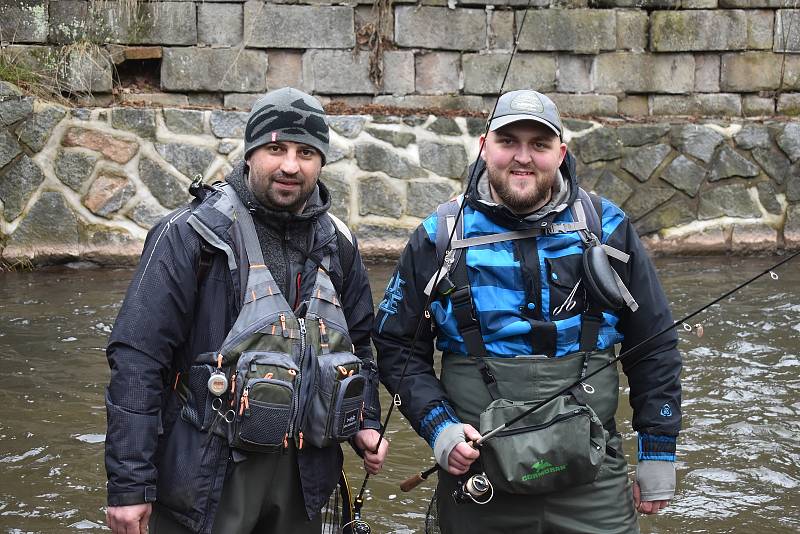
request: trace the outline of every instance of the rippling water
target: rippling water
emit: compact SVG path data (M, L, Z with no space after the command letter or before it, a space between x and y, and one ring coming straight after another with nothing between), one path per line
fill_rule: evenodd
M681 346L685 362L683 380L685 421L678 448L678 494L672 505L660 516L641 518L643 533L751 533L792 533L800 531L800 357L797 352L800 324L800 258L778 270L779 280L765 277L688 322L703 325L703 338L681 329ZM103 462L104 417L103 390L109 375L103 349L132 272L128 270L78 270L61 268L47 271L0 274L0 375L6 379L0 390L0 531L5 532L60 532L100 529L104 523L105 477ZM406 477L432 464L431 451L397 412L389 423L390 455L383 472L370 480L363 514L377 532L421 532L433 485L431 481L404 495L397 486ZM772 264L777 258L660 259L657 264L676 319L690 312ZM618 426L626 432L626 452L636 451L626 396L622 395ZM379 299L393 266L369 266L375 297ZM364 475L350 453L347 463L352 484L358 488ZM384 391L384 410L389 401Z

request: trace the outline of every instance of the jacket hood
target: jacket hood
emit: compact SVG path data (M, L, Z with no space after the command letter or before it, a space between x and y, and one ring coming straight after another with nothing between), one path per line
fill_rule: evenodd
M527 229L539 225L541 220L550 222L561 212L573 203L577 195L578 187L576 172L576 161L569 149L559 169L563 182L566 187L565 198L556 204L548 203L541 209L533 213L522 216L515 214L506 206L486 200L485 191L488 191L488 179L484 160L479 158L469 166L467 176L471 179L466 193L467 197L467 203L474 209L483 213L494 222L508 229L517 230Z

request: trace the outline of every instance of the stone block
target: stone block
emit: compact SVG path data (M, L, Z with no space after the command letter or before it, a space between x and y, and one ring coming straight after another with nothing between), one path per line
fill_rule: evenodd
M649 18L647 12L638 10L617 10L616 15L617 49L622 50L628 50L636 52L643 52L647 47L647 40L649 25Z
M89 10L89 2L82 0L62 0L49 3L48 10L48 40L53 43L62 44L72 43L81 40L87 39L93 42L106 42L110 31L101 13L93 9Z
M628 147L641 146L656 143L661 140L663 136L669 133L671 128L669 124L633 124L626 126L621 126L617 128L617 135L624 146Z
M195 110L171 109L164 109L163 114L167 128L173 132L180 134L195 135L202 134L204 130L204 112Z
M633 195L634 189L610 170L606 169L600 175L594 185L593 190L599 195L611 201L620 207Z
M349 115L343 115L339 116L328 116L328 124L336 133L350 139L356 138L362 131L367 120L367 116Z
M626 148L620 166L625 170L631 173L635 178L641 182L646 182L651 176L655 170L665 159L671 151L671 147L666 144L659 144L638 148Z
M384 74L382 92L388 93L394 95L403 95L415 92L415 65L414 54L409 51L385 51L383 59Z
M800 201L800 162L794 164L790 169L789 173L787 173L785 194L786 196L786 200L790 202L795 202Z
M218 138L224 138L243 139L249 112L241 112L216 110L211 112L210 121L211 132Z
M99 158L96 155L88 151L72 149L61 149L60 147L57 151L54 166L54 171L59 180L76 192L81 193L91 177L95 164Z
M760 218L762 214L751 198L747 188L741 184L732 184L713 188L702 192L699 197L698 220L704 220L722 217L751 218Z
M156 128L155 111L151 109L127 108L115 108L111 110L111 125L115 128L121 130L129 131L144 139L155 140L156 134Z
M783 230L784 241L787 248L796 248L800 247L800 203L788 206L786 220Z
M29 97L10 95L0 97L0 126L8 126L12 124L28 117L33 113L33 99Z
M673 198L672 200L660 206L643 217L634 223L634 225L639 235L643 236L657 232L663 229L677 227L691 222L695 220L695 213L691 206L682 198Z
M249 47L264 48L327 49L352 49L356 44L355 35L354 11L352 7L324 5L313 6L303 5L278 5L254 0L245 3L244 13L245 40Z
M671 199L676 193L674 189L666 187L642 187L636 189L631 197L627 200L623 206L624 210L633 221L637 221L659 206Z
M452 10L446 7L408 6L397 6L395 10L395 42L399 47L438 49L462 51L479 50L485 48L487 37L487 26L485 10L459 8Z
M616 16L614 11L590 9L550 9L529 11L518 42L518 49L524 51L552 51L563 50L578 54L596 54L602 51L615 50L617 46ZM523 11L515 12L517 29L521 24Z
M330 193L331 203L330 211L336 216L346 223L350 220L351 199L352 199L351 185L344 173L332 169L328 167L323 167L320 177L321 182L325 185Z
M751 50L768 50L773 48L774 22L775 16L773 11L769 10L745 10L747 21L747 48Z
M755 148L760 148L769 149L771 145L770 135L767 127L761 124L755 123L750 123L742 126L741 130L733 136L736 147L746 150L751 150Z
M363 216L370 215L375 215L395 218L399 218L403 213L403 198L401 194L393 183L391 179L380 176L369 176L359 181L359 214Z
M408 182L406 214L420 218L425 218L436 210L439 204L443 203L450 199L455 195L455 191L450 182L442 181L443 182L426 180L418 182L413 181Z
M10 0L0 4L0 40L7 42L22 43L43 43L47 41L48 31L48 2L44 0Z
M777 9L775 16L775 26L773 48L773 52L786 52L793 53L800 52L800 34L797 30L800 25L800 10L796 9Z
M45 179L44 174L38 165L24 153L21 157L8 166L5 171L0 177L0 197L3 203L3 218L7 221L12 221L21 215L25 206L32 195Z
M781 215L783 211L782 205L777 198L778 191L775 185L772 181L768 181L764 182L759 182L757 185L758 198L761 205L767 212L776 215Z
M243 49L179 48L165 48L161 69L161 83L163 88L169 91L254 92L264 91L266 87L266 74L268 65L266 53L259 50Z
M777 251L778 245L778 234L777 230L764 223L758 224L732 224L731 245L732 252L740 254L745 254L771 252Z
M134 9L127 9L123 2L112 2L97 6L105 28L109 32L107 42L130 44L149 44L178 46L195 45L197 41L196 11L194 2L139 2Z
M375 94L377 89L369 77L369 56L366 52L355 55L350 51L330 50L312 50L305 53L304 58L304 81L313 87L314 92L320 94Z
M757 148L753 149L752 153L754 160L758 163L765 173L777 183L780 184L784 183L790 172L791 162L781 150L770 146L767 148Z
M747 48L747 18L743 10L665 10L653 12L651 16L650 39L650 50L657 52L705 51L718 50L724 51L743 50Z
M503 91L519 89L533 89L543 92L549 92L555 90L556 70L556 62L554 56L533 54L518 54L514 57ZM464 92L472 94L489 94L494 95L498 92L510 58L510 54L464 54L462 58L464 75Z
M665 93L670 94L691 93L694 88L694 57L690 54L655 54L623 52L599 54L595 60L594 85L596 91L604 93Z
M459 74L461 62L461 55L456 52L430 52L417 54L415 58L415 83L417 92L421 94L438 94L457 93L459 89Z
M773 99L756 95L743 95L742 104L743 114L748 117L756 117L760 116L771 115L775 113L776 106Z
M778 145L793 163L800 159L800 122L791 122L784 125L782 129L776 134L776 140Z
M355 6L354 17L357 39L363 39L365 35L374 36L373 31L379 31L382 38L387 42L392 42L394 33L394 11L392 9L379 13L372 2L365 2ZM394 2L395 6L403 2Z
M83 199L83 204L93 213L99 216L108 218L118 211L131 199L135 192L135 187L129 178L123 175L109 174L101 173L92 183L88 191Z
M62 194L58 192L44 191L6 243L7 247L4 251L4 258L18 254L31 256L36 255L37 249L57 247L62 254L73 251L79 243L78 221L76 215L70 207Z
M406 132L392 129L387 129L370 126L366 128L366 132L377 139L378 139L388 142L394 146L405 148L410 144L416 142L416 135L410 132Z
M781 93L778 99L777 106L777 112L782 115L796 116L800 114L800 93Z
M113 82L113 66L109 54L95 45L90 44L85 46L77 46L70 50L67 56L64 89L76 93L110 93Z
M166 161L185 176L192 180L198 175L204 176L207 168L215 158L215 153L211 150L207 148L183 143L157 143L153 145L161 156Z
M759 167L745 158L734 149L724 143L716 154L711 163L711 170L708 180L712 182L734 177L748 178L752 178L758 175L760 171Z
M470 111L478 111L487 112L487 106L482 98L478 96L468 95L444 95L440 96L428 95L410 95L399 97L384 95L374 97L373 102L377 105L382 105L393 106L412 109L427 108L436 108L445 110Z
M181 180L152 160L146 157L142 157L139 162L139 176L142 181L148 188L150 192L158 201L161 205L168 209L173 209L186 203L190 197L188 193L188 183Z
M644 95L628 95L618 99L617 105L619 114L634 117L641 116L641 117L650 115L650 99Z
M52 105L47 105L40 109L18 127L16 131L17 137L21 141L34 152L38 152L43 149L50 137L51 132L55 127L66 115L66 109L60 106Z
M77 127L71 127L66 133L62 139L62 145L68 147L82 147L99 152L108 159L117 163L123 164L128 162L135 155L139 148L138 142L117 137L107 133L96 130Z
M169 107L188 106L189 102L188 95L172 93L160 93L123 93L118 95L119 101L125 103L133 103L150 107Z
M701 160L706 163L710 162L716 148L724 139L722 135L716 131L706 126L691 124L673 126L671 130L671 143L679 151Z
M678 155L661 174L660 178L691 197L695 197L704 179L707 170L683 155Z
M695 54L695 91L702 92L719 92L720 88L720 56L716 54Z
M215 46L235 46L242 43L244 27L244 18L242 5L223 3L202 2L197 4L197 34L199 44Z
M560 55L557 59L558 66L557 71L556 91L578 93L592 91L592 84L591 73L593 62L592 56L568 55Z
M419 146L419 154L421 166L440 176L450 178L460 178L466 171L468 162L466 150L463 145L451 143L443 143L427 141L420 141Z
M268 50L269 63L269 67L267 71L266 83L268 91L284 87L294 87L300 89L304 89L303 70L303 53L298 51L284 50Z
M170 212L155 202L145 200L136 205L128 214L128 217L138 225L146 229L149 229L157 223L162 218Z
M658 115L718 116L742 116L741 96L737 94L700 93L686 96L671 96L653 95L652 100L652 115Z
M558 93L548 95L556 104L561 114L566 115L591 117L598 116L603 117L616 116L618 113L618 102L616 97L611 95L600 95L594 94L578 95Z
M194 92L187 94L190 106L194 106L206 108L218 108L224 106L224 98L220 93L210 92Z
M447 117L437 117L426 129L438 134L443 135L459 136L463 133L455 119Z
M505 11L487 10L488 24L488 48L492 50L506 50L510 51L513 47L513 42L515 34L514 27L514 11Z
M575 139L572 143L577 157L585 163L590 163L596 161L608 161L620 158L622 154L622 145L616 132L613 128L600 128Z
M787 6L786 0L719 0L719 8L782 8Z
M773 90L779 88L781 76L781 59L779 55L767 52L745 52L733 54L723 54L721 62L721 80L720 87L721 91L740 92L751 92Z
M255 103L265 93L230 93L223 96L224 107L228 109L245 110L250 111ZM272 65L271 60L270 62L270 68Z
M355 155L357 164L362 170L371 172L380 171L396 178L405 179L424 177L426 176L425 172L415 164L394 151L378 144L372 143L360 143L355 146Z

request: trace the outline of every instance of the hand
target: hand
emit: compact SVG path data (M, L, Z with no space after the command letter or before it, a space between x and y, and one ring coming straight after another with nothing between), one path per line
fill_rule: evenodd
M479 451L470 444L465 441L456 445L452 450L448 458L448 465L447 470L450 474L458 476L467 472L472 464L480 455ZM468 424L464 424L463 427L464 434L466 439L473 442L481 438L480 433Z
M634 482L633 489L633 496L635 508L639 513L649 515L654 515L669 505L670 500L641 501L641 491L638 482Z
M374 475L378 473L382 467L389 448L389 444L386 438L381 439L379 431L372 429L362 429L354 437L354 445L363 452L364 466L369 474ZM376 452L376 448L379 440L380 439L380 447Z
M152 503L143 503L134 505L120 506L109 506L106 515L107 524L111 530L113 534L147 534L149 518L152 512Z

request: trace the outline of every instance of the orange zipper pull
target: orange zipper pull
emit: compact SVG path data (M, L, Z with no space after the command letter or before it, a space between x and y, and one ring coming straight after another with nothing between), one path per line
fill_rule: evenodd
M286 449L288 448L288 433L285 433L284 438L283 445L285 450Z
M322 336L326 336L326 329L324 321L321 318L317 321L319 321L319 324L320 332Z
M217 355L217 368L220 369L221 369L223 360L223 357L221 353Z
M243 393L240 401L239 416L241 417L242 416L245 409L249 409L249 403L248 399L249 393L249 388L246 388Z
M269 372L265 374L264 378L267 379L272 379L274 375L273 374L272 372Z
M299 443L298 450L302 450L303 446L303 440L304 438L303 433L301 430L299 433Z
M281 327L283 337L289 337L289 334L286 328L286 319L285 314L281 313L279 316Z
M176 375L175 381L173 386L173 390L176 390L178 385L181 373L179 371Z

